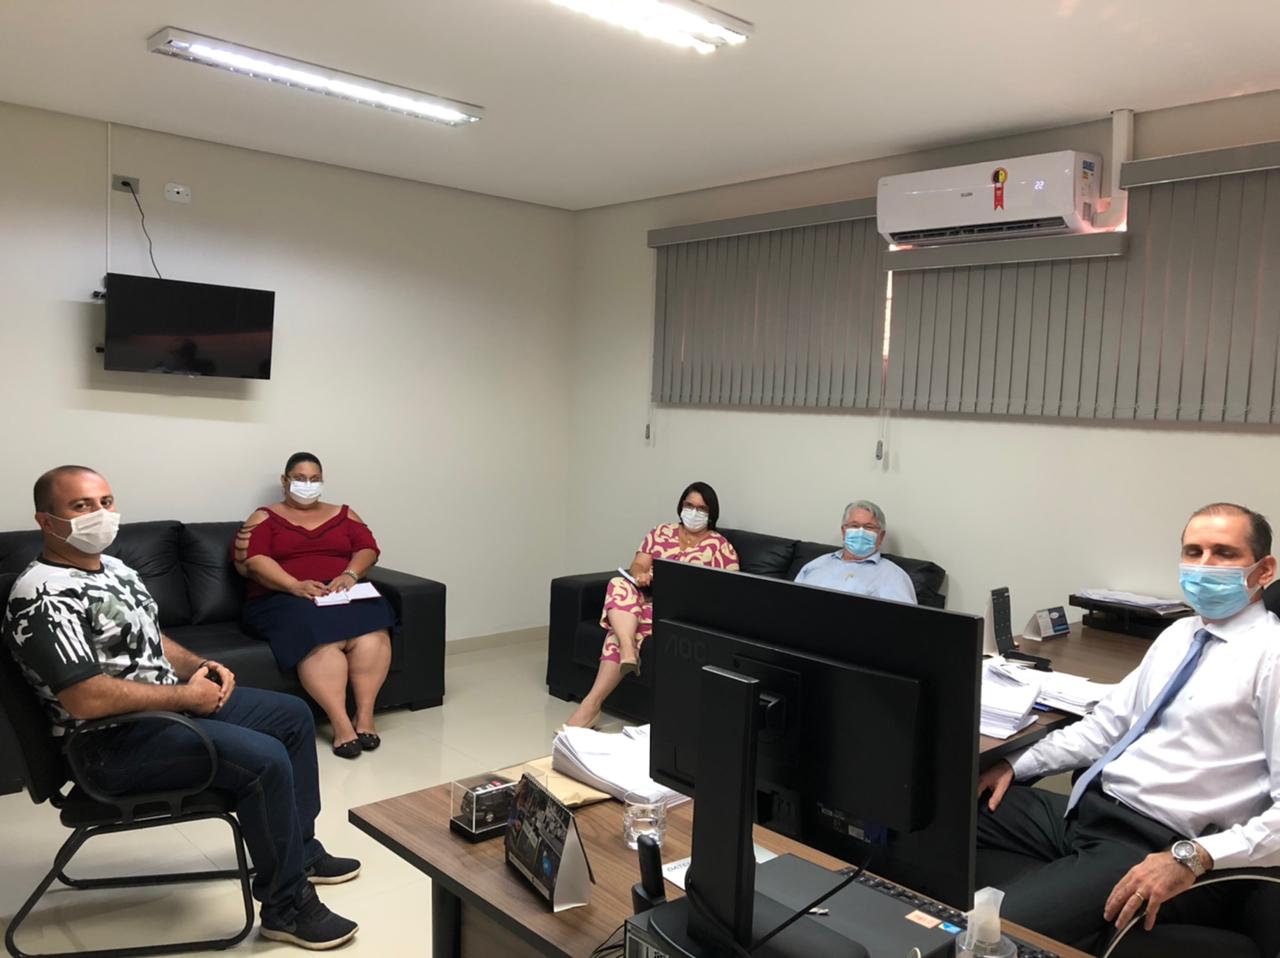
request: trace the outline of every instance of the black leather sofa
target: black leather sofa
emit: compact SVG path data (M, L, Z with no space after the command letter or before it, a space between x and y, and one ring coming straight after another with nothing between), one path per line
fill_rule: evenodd
M580 701L590 689L596 675L605 632L599 625L606 584L616 574L614 570L555 578L551 583L546 683L551 694L568 701ZM719 529L738 551L742 572L793 580L803 566L818 556L836 551L836 545L792 539L743 530ZM641 723L650 720L652 697L651 670L645 670L646 646L641 647L641 675L622 682L606 702L606 711ZM930 561L884 554L910 575L920 604L938 608L946 606L942 589L946 571Z
M238 684L292 693L307 698L294 671L280 672L267 643L241 632L240 613L245 595L245 582L230 563L230 545L240 522L182 523L174 520L122 524L116 542L106 551L136 569L159 606L160 626L171 638L200 655L221 661L236 673ZM392 667L376 703L379 710L402 707L418 709L442 704L444 689L445 618L446 587L442 583L376 566L366 576L395 607L400 626L392 632ZM0 608L6 601L13 582L42 547L40 532L34 530L0 533ZM12 743L0 741L0 793L21 788L13 769Z

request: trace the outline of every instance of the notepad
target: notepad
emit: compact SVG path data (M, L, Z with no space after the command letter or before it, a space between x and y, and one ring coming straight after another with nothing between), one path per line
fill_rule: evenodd
M346 605L355 600L366 599L379 597L381 595L372 584L367 582L360 582L348 590L332 592L326 595L312 597L314 602L318 606Z

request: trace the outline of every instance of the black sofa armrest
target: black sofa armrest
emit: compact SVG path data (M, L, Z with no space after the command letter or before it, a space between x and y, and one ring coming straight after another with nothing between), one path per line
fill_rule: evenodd
M584 621L598 621L602 609L607 583L617 574L616 570L557 577L551 581L548 638L548 660L546 681L553 694L561 694L573 690L573 643L579 624Z
M396 614L399 627L393 631L393 661L403 663L403 670L411 675L415 692L409 708L416 709L442 704L444 692L446 604L446 587L443 583L375 565L364 576L388 599Z
M213 743L201 728L189 717L175 712L155 710L129 713L87 722L76 727L68 737L65 746L65 754L75 782L91 799L102 804L119 808L123 822L133 822L139 809L145 806L167 805L170 815L176 816L180 813L183 800L206 790L212 785L216 772L217 754ZM204 780L197 785L154 792L143 792L115 795L104 792L93 783L84 764L82 745L88 737L105 730L149 721L167 722L185 727L204 748L209 764L208 772Z

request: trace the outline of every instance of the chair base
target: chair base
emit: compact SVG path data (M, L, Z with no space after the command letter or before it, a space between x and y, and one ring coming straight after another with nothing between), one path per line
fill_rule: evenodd
M244 939L253 928L255 916L250 886L250 870L239 822L228 812L209 812L176 818L166 817L125 823L82 826L76 828L55 855L54 864L11 920L5 935L5 947L13 958L61 958L68 955L77 958L121 958L182 953L230 948ZM224 938L108 949L46 953L31 953L21 950L15 942L18 929L55 880L75 889L92 889L151 886L230 878L239 877L245 910L245 926L233 935ZM225 821L232 831L237 861L237 869L168 874L80 879L68 877L65 870L74 856L89 839L99 835L138 830L214 818Z

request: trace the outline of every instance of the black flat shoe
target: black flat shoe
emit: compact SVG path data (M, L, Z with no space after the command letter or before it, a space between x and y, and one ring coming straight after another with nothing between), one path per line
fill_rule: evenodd
M381 742L379 735L375 733L361 732L357 732L357 739L361 747L365 751L371 751L375 750L380 746Z
M333 753L338 756L347 759L353 759L359 756L363 750L362 742L357 738L339 745L333 746Z

